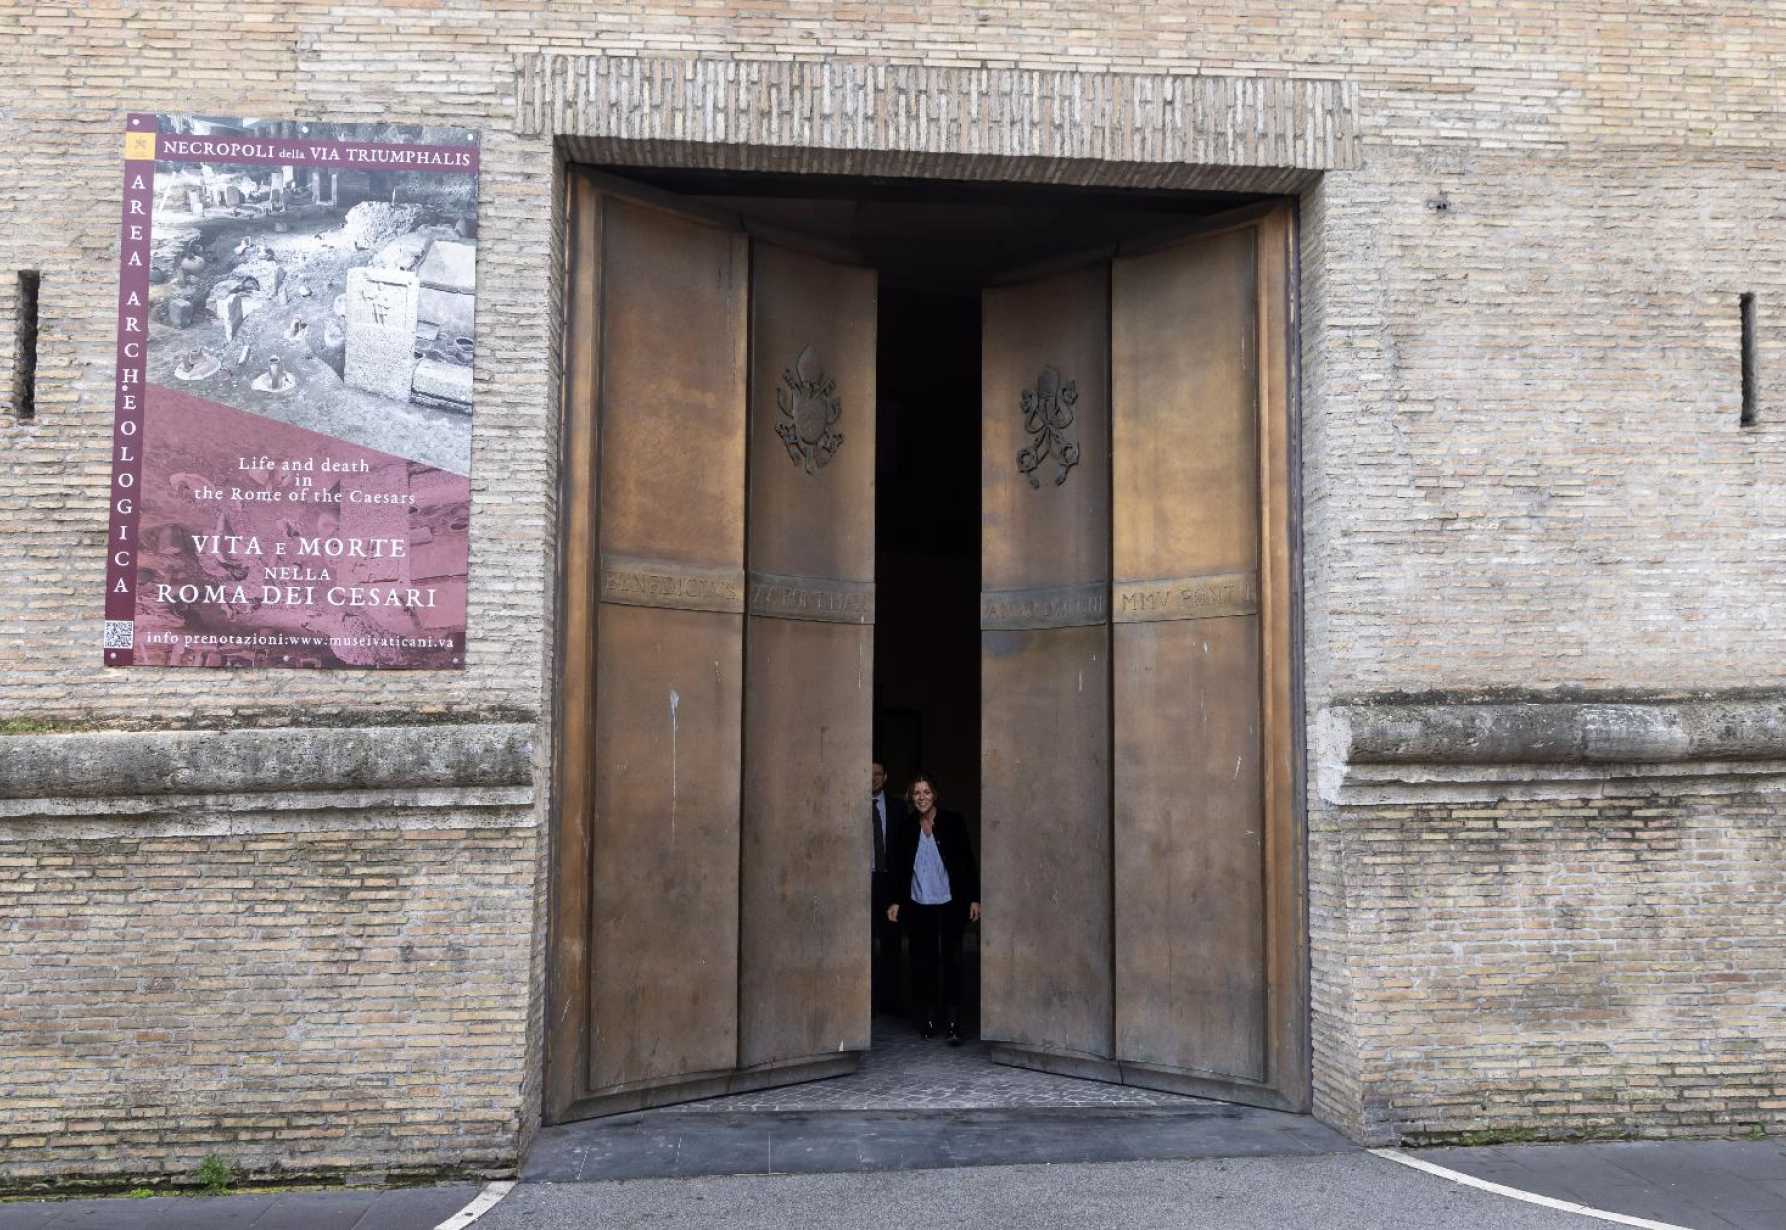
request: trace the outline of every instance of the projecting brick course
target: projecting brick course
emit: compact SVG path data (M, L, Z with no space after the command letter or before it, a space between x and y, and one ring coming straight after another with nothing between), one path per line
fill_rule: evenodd
M1332 81L1357 116L1353 155L1285 178L1300 208L1304 702L1311 722L1339 700L1396 694L1438 706L1500 688L1537 701L1577 689L1657 695L1780 686L1786 639L1779 578L1786 575L1786 182L1785 15L1775 3L1158 3L695 4L648 0L625 4L0 3L0 399L12 397L15 270L42 271L35 419L0 412L0 717L121 726L353 724L370 716L531 721L550 748L557 473L557 125L522 123L524 67L535 54L754 61ZM469 646L463 673L105 671L99 666L122 115L157 111L466 124L483 134ZM426 830L257 818L251 834L173 835L153 808L118 819L161 834L83 841L39 825L0 847L0 1180L186 1172L210 1151L263 1171L511 1166L538 1117L547 755L539 753L533 808ZM1488 801L1333 802L1312 789L1307 809L1316 1111L1366 1140L1437 1139L1476 1130L1661 1135L1786 1126L1779 948L1783 771L1719 792L1714 770L1626 786L1635 770L1607 767L1602 783L1525 798L1512 783ZM1739 428L1739 294L1756 295L1760 422Z

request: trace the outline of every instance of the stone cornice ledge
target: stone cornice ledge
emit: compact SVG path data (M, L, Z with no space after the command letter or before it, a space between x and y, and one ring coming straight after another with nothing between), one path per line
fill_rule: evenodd
M478 826L516 827L533 823L534 728L518 723L336 728L285 728L131 733L93 732L0 737L0 842L56 836L79 838L325 829L446 827L467 824L473 812Z
M1786 697L1635 702L1341 703L1320 710L1315 722L1313 768L1321 798L1330 804L1361 805L1536 798L1578 798L1638 794L1710 794L1744 790L1786 791Z

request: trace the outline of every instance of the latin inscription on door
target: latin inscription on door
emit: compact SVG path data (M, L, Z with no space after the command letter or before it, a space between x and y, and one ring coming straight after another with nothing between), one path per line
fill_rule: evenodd
M602 560L600 579L600 600L605 603L673 609L740 614L744 608L745 586L742 571L700 568L665 561L609 556Z
M979 626L986 631L1002 631L1093 626L1105 624L1109 611L1109 586L1101 581L1088 584L982 592Z
M749 577L747 601L748 614L787 619L856 624L873 624L875 616L874 584L826 578L787 576L752 571Z
M1114 623L1130 623L1171 620L1185 620L1252 615L1258 611L1258 585L1256 573L1247 572L1144 581L1117 582L1114 586Z

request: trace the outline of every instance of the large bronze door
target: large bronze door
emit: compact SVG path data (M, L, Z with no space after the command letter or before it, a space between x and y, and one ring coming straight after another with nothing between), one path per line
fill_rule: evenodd
M982 631L986 1026L1002 1061L1300 1111L1309 1104L1301 854L1294 800L1289 482L1290 216L1281 209L1171 243L1119 252L1106 268L987 294L985 300L984 557ZM1073 348L1107 321L1102 364ZM1083 380L1047 354L1073 354Z
M874 436L877 279L873 272L753 241L749 483L739 1064L761 1073L864 1051L869 1046L872 833L866 818L872 733L874 580Z
M1113 1042L1109 621L1110 484L1108 356L1108 265L1098 264L985 292L982 299L982 495L981 594L983 927L981 960L982 1034L1037 1056L1109 1059Z
M572 178L568 207L562 676L548 1020L547 1112L556 1121L849 1071L869 1042L869 832L864 818L872 711L874 275L753 240L725 217L699 215L580 175Z

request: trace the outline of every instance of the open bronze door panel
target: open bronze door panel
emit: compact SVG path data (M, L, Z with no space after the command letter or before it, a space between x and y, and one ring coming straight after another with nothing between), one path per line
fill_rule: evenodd
M1290 213L1281 206L1142 250L1119 251L1111 263L998 289L984 296L982 713L986 923L983 960L984 1030L999 1061L1299 1111L1308 1106L1303 877L1294 783L1289 484Z
M867 1042L867 847L859 820L869 758L872 592L872 429L849 435L840 407L873 424L874 278L759 246L753 278L751 240L725 217L704 217L576 174L570 184L565 437L563 676L547 1042L547 1112L555 1122L849 1071ZM764 344L755 360L748 349L753 324Z
M999 1059L1040 1067L1112 1055L1109 536L1108 264L1100 263L991 290L982 295L982 457L981 640L983 852L982 1035L1002 1046Z
M757 240L753 242L748 543L739 1066L765 1074L789 1064L851 1066L870 1043L870 832L865 819L872 748L874 577L874 455L877 280L876 274Z
M1292 1110L1308 1108L1302 878L1294 792L1288 428L1290 217L1281 206L1253 222L1116 259L1112 277L1114 834L1115 840L1115 1057L1129 1082Z

